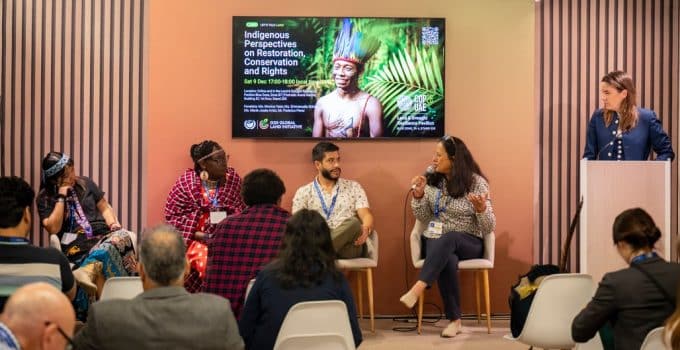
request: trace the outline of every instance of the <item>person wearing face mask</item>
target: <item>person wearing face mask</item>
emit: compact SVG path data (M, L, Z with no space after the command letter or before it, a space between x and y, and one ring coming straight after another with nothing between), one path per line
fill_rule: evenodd
M136 275L136 259L134 251L133 239L130 232L123 230L112 208L105 197L105 193L88 177L76 175L73 159L66 154L58 152L50 152L43 158L41 189L36 199L38 212L43 228L49 233L58 237L63 251L69 261L79 267L73 274L77 281L91 294L100 293L104 280L110 277Z
M326 220L331 230L331 235L336 253L339 258L347 259L365 256L367 248L365 244L374 227L374 219L370 209L366 194L361 185L355 181L341 178L341 173L339 147L331 142L320 142L312 149L312 159L317 171L314 181L301 187L297 190L293 199L293 214L303 208L318 211Z
M629 75L621 71L614 71L605 75L600 81L600 90L603 107L594 112L587 127L586 142L583 157L589 160L647 160L652 149L656 155L656 160L673 160L675 155L672 146L670 138L664 130L654 111L637 107L637 95L634 82Z
M461 330L460 290L458 276L458 262L462 260L481 258L483 254L483 237L495 229L495 216L491 203L488 183L471 153L461 139L446 135L436 145L432 166L434 171L424 176L415 176L412 180L413 197L411 203L412 210L417 219L428 224L428 228L422 235L425 260L417 281L399 300L408 307L412 308L426 288L437 281L444 306L446 317L450 322L440 335L444 337L455 337Z
M383 114L381 104L376 98L359 89L358 82L359 77L363 72L366 61L375 53L380 46L380 42L353 29L353 25L349 19L344 19L335 43L332 74L337 89L319 99L315 107L312 137L347 138L364 136L379 137L383 134L382 118Z
M655 328L660 327L673 312L676 292L680 278L680 264L667 262L654 252L654 246L661 236L661 232L647 212L640 208L635 208L624 211L615 218L612 231L613 242L619 254L630 266L621 270L605 274L593 298L587 305L574 319L572 325L572 337L577 342L585 342L592 338L604 325L610 325L613 329L614 348L618 350L639 349L648 332ZM606 345L611 339L603 339Z
M246 206L241 196L242 180L234 168L228 166L229 156L219 144L210 140L205 140L200 143L192 145L190 149L190 155L194 163L194 167L185 170L172 187L165 204L164 213L166 222L176 228L182 235L187 248L187 256L190 266L190 272L185 279L185 286L188 291L193 293L201 291L206 269L208 252L207 241L219 222L231 215L240 213Z

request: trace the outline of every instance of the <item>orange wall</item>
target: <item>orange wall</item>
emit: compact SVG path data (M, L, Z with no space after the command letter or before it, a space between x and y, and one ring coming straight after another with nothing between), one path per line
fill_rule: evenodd
M289 208L296 188L310 181L315 173L309 158L314 141L231 140L231 15L372 16L446 17L446 131L465 140L490 180L497 219L496 267L491 274L492 312L507 312L507 296L510 284L532 263L533 229L533 190L536 123L534 115L534 10L532 0L435 1L347 0L333 2L302 0L273 1L169 0L151 0L149 14L149 90L147 188L147 225L162 221L162 210L169 188L183 169L190 166L189 146L203 139L215 139L231 153L231 163L242 176L258 167L272 168L284 179L287 189L282 206ZM404 200L411 176L421 173L431 158L436 143L432 140L339 142L343 159L343 176L358 180L365 188L376 219L376 228L380 235L380 263L375 275L376 312L380 314L405 314L406 310L397 301L405 289L404 231L410 232L411 214L407 212L408 227L404 228ZM469 276L463 278L464 313L473 311L473 290ZM409 268L409 284L415 279L413 268Z

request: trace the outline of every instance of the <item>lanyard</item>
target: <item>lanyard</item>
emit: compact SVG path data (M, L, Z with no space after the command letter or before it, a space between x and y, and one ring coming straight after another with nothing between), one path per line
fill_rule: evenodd
M334 209L339 192L339 186L337 189L335 194L332 199L331 203L330 208L328 208L325 201L318 183L317 179L315 179L314 182L314 187L316 191L318 197L322 205L322 208L326 216L326 220L330 220L329 219Z
M17 237L0 237L0 244L13 245L25 245L29 244L29 240L27 238Z
M650 258L657 257L659 256L654 252L650 252L645 254L639 255L633 258L630 263L631 265L636 263L640 263Z
M435 203L434 212L435 217L439 220L439 215L440 213L444 213L446 210L446 206L448 205L448 201L444 204L443 208L440 208L440 201L442 193L441 189L440 188L437 192Z
M214 193L211 197L210 192L205 182L202 183L204 197L208 199L214 209L219 207L218 199L219 183L217 186L214 191Z

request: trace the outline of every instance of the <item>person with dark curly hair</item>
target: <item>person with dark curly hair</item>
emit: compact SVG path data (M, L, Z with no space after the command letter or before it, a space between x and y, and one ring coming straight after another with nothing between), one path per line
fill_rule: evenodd
M185 281L185 286L189 292L197 292L201 290L207 262L207 240L219 223L228 216L239 213L244 209L245 205L241 197L241 179L234 168L228 166L229 156L219 144L210 140L205 140L200 143L192 145L190 149L190 155L194 163L194 167L184 171L177 180L170 191L165 206L164 212L166 222L176 228L182 235L187 247L187 257L190 264L191 270Z
M414 216L419 220L428 224L428 228L422 234L424 263L417 280L407 292L399 299L406 307L412 308L426 288L436 281L444 306L445 316L450 322L441 333L442 337L454 337L461 332L460 286L458 276L458 261L481 258L484 250L483 237L494 231L496 220L491 201L489 184L480 167L463 141L459 138L447 135L437 141L431 167L433 171L425 176L415 176L411 181L413 190L411 205Z
M613 340L606 337L602 338L606 349L612 340L613 348L619 350L638 350L647 334L653 329L662 326L665 320L673 313L676 293L680 279L680 264L664 261L654 250L654 246L661 236L661 232L649 214L640 208L624 210L614 221L612 238L618 253L631 266L621 270L605 274L593 298L584 309L574 319L572 325L572 337L577 342L585 342L594 337L601 328L610 325L613 329Z
M335 266L335 251L331 240L330 231L325 219L315 210L301 209L290 218L285 229L282 245L278 257L264 268L258 275L245 304L239 323L239 329L246 345L246 349L272 349L284 319L290 308L299 302L322 300L341 300L346 304L355 344L357 346L363 341L358 323L354 301L347 281Z
M258 271L275 256L280 247L284 229L290 213L280 206L282 196L285 192L284 183L274 171L267 169L257 169L244 176L241 193L247 207L240 213L229 217L218 224L209 243L208 254L208 264L203 291L216 294L229 299L234 314L238 318L243 304L247 287L250 280L255 277Z

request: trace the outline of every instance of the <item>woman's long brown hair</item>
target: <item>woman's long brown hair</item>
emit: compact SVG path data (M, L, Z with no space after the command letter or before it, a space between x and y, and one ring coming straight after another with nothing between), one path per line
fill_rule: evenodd
M619 92L626 90L628 95L623 99L619 108L619 112L620 119L619 128L624 132L628 131L636 125L638 119L637 106L637 96L634 83L630 75L622 71L612 71L604 76L600 81L608 84L614 88ZM613 120L613 110L605 110L604 119L606 126L609 126Z

